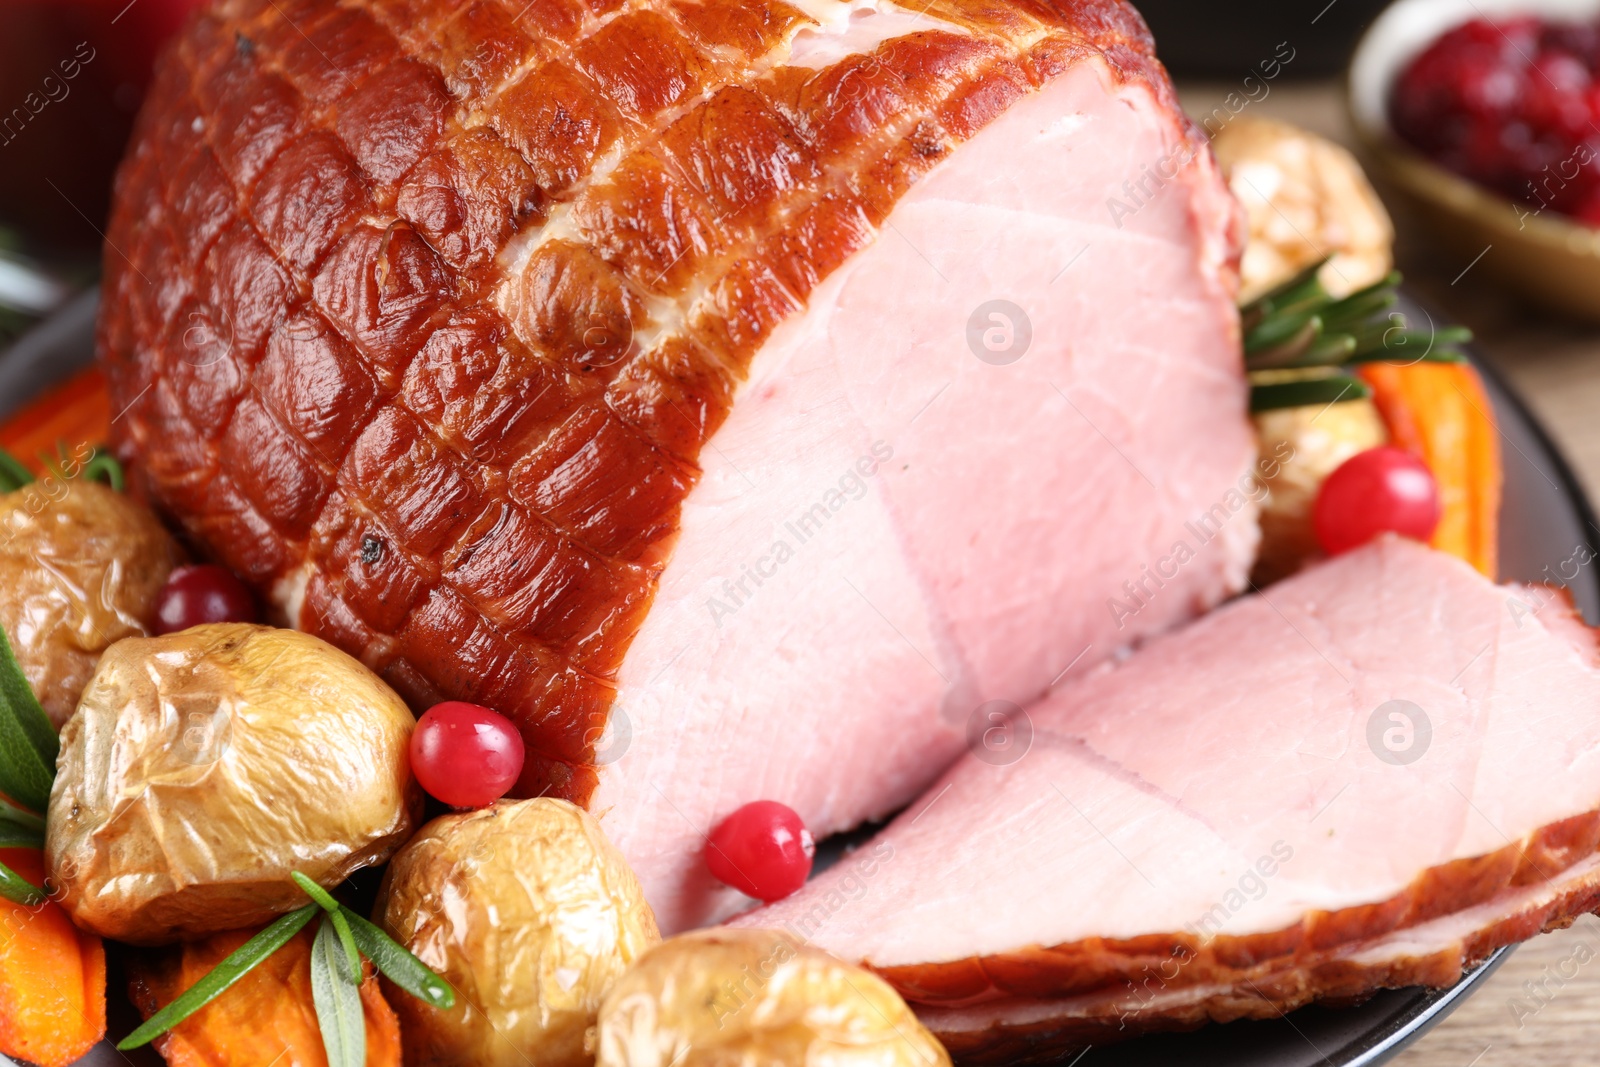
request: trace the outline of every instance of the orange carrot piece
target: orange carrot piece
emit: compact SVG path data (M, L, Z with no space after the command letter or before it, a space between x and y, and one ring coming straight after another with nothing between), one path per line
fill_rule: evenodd
M153 1044L172 1067L328 1067L315 1010L311 988L310 955L316 926L315 922L219 996ZM215 935L197 942L129 955L130 997L146 1019L180 995L258 931L253 929ZM361 992L367 1022L367 1067L399 1067L402 1058L397 1018L383 997L369 963Z
M1443 515L1431 543L1434 547L1464 559L1490 578L1497 578L1498 528L1503 472L1498 432L1491 405L1477 371L1468 364L1421 363L1413 365L1368 364L1359 372L1374 391L1374 399L1389 428L1392 443L1416 453L1428 463L1439 483Z
M66 1067L82 1058L104 1037L106 1026L106 962L101 940L77 929L61 906L52 900L31 907L0 899L0 1053L43 1067ZM45 875L43 856L38 849L0 849L0 861L37 887L42 885Z
M0 427L0 445L38 474L43 468L39 460L40 452L54 457L58 444L65 444L69 454L83 445L100 446L108 443L112 418L109 395L102 374L96 369L89 369L45 393Z

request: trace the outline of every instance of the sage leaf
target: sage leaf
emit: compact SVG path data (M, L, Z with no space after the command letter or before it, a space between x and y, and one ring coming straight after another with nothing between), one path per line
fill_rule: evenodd
M40 815L17 806L0 795L0 824L8 824L35 831L42 835L45 829L45 819Z
M43 850L44 845L44 836L42 832L16 823L0 821L0 848L27 848Z
M24 906L33 907L44 903L48 898L44 891L21 877L4 864L0 864L0 897Z
M378 927L348 908L341 905L340 913L347 921L357 946L382 974L402 990L436 1008L449 1009L455 1004L454 991L446 981L431 970L414 955L394 941Z
M366 1059L365 1018L360 993L359 979L346 972L345 948L330 915L325 916L316 936L311 955L311 980L313 999L329 1067L364 1067Z
M158 1011L116 1046L121 1052L141 1047L180 1023L223 992L299 933L321 910L315 905L309 905L281 917L253 937L165 1007Z
M17 803L39 813L46 811L59 748L59 741L13 654L9 640L0 627L0 791Z

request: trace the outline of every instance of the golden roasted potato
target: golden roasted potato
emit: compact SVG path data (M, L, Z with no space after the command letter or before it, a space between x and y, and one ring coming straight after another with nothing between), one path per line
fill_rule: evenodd
M950 1067L949 1055L890 986L874 974L844 962L786 933L770 930L723 929L701 931L673 938L647 954L607 995L599 1017L597 1067L855 1067Z
M411 775L407 750L415 720L400 698L364 666L316 638L297 632L244 624L213 624L164 637L127 639L109 648L66 728L48 812L46 851L51 877L76 924L95 933L134 944L155 944L258 924L308 902L290 876L297 870L325 886L337 885L356 869L382 862L409 837L420 817L422 796Z
M390 999L400 1019L407 1062L435 1067L577 1067L593 1060L585 1040L605 993L633 961L660 940L655 920L635 877L593 817L565 800L500 801L486 809L436 818L396 855L385 874L374 920L456 988L456 1006L444 1012L403 994Z
M1387 443L1389 434L1380 413L1369 399L1275 410L1254 415L1262 459L1259 469L1268 494L1261 506L1261 547L1252 580L1263 586L1292 574L1321 553L1313 525L1313 509L1322 484L1332 472L1356 454Z
M1328 255L1334 256L1319 276L1329 292L1341 297L1380 280L1392 270L1393 223L1356 160L1344 147L1294 126L1268 119L1239 117L1218 133L1212 144L1232 191L1246 209L1250 233L1241 265L1241 304L1253 301Z
M158 595L172 570L183 560L179 547L150 511L104 485L82 479L49 478L0 497L0 622L24 674L57 730L71 715L104 650L119 639L148 635Z

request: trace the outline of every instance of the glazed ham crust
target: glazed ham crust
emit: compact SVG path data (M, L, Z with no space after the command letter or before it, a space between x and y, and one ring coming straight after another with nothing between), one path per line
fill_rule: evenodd
M1273 1018L1315 1002L1361 1002L1380 989L1453 986L1494 951L1567 926L1585 914L1600 911L1600 811L1542 828L1529 839L1484 856L1450 863L1424 873L1407 891L1379 904L1310 915L1293 927L1265 934L1201 939L1190 933L1127 940L1098 940L942 965L875 968L918 1009L918 1014L958 1061L977 1065L1059 1061L1064 1054L1146 1033L1192 1030L1209 1023ZM986 1009L976 1022L952 1002L977 1000Z
M120 455L135 464L152 498L194 538L261 587L291 622L363 657L418 708L449 697L493 705L518 719L531 754L518 792L588 800L597 780L593 762L623 656L649 607L704 445L722 422L754 352L832 270L869 243L905 191L998 114L1089 55L1177 110L1141 19L1121 0L936 0L922 8L930 25L817 68L776 61L814 15L776 0L346 0L225 0L193 22L162 61L121 174L108 242L100 351L112 388Z

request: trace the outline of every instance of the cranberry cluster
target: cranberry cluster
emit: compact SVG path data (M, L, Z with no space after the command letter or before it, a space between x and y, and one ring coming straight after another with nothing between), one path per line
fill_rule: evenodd
M1600 226L1600 32L1600 24L1549 23L1533 17L1520 17L1502 21L1475 19L1443 35L1411 63L1399 79L1390 102L1391 124L1401 137L1431 159L1468 178L1541 211L1547 208Z

